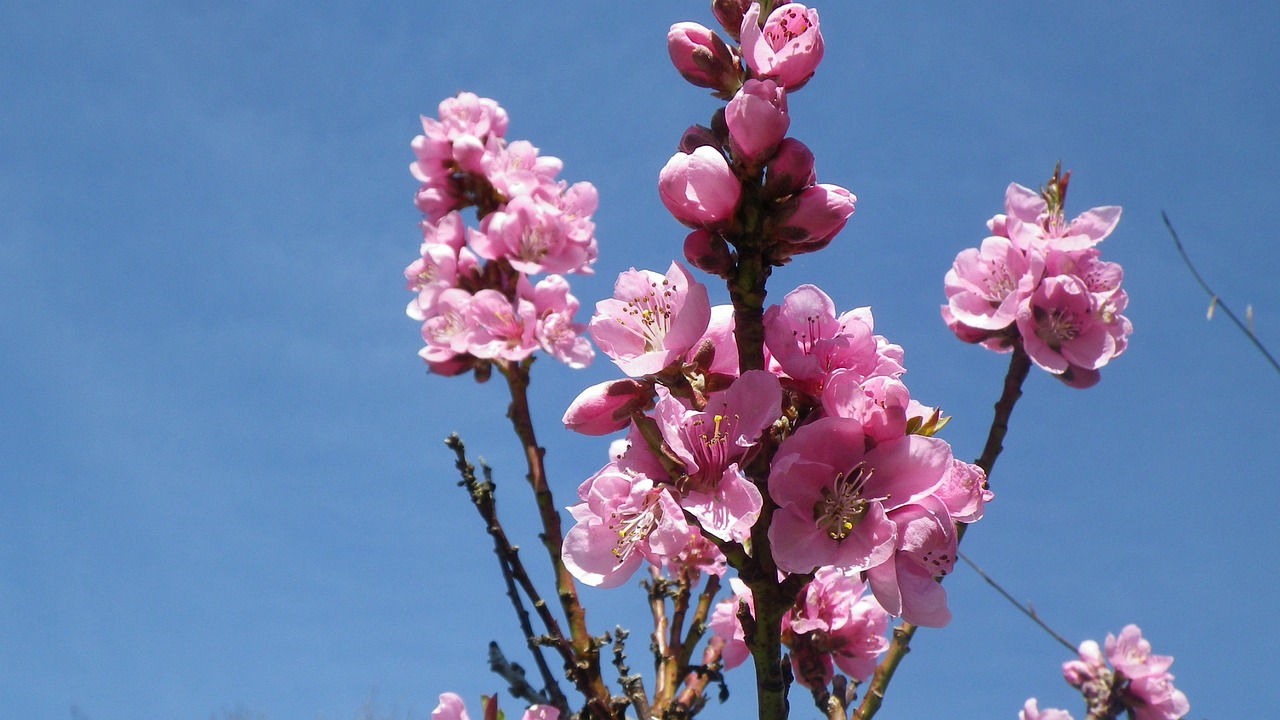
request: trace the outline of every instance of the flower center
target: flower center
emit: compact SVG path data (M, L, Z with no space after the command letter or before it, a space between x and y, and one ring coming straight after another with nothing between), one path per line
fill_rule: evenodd
M1063 343L1070 341L1077 337L1081 328L1081 324L1073 313L1067 312L1060 309L1046 310L1035 308L1034 313L1037 323L1036 335L1053 349L1058 350Z
M814 506L814 516L816 525L827 530L828 536L837 541L843 541L860 522L871 502L882 500L886 498L865 498L862 492L873 471L860 462L847 476L843 473L837 474L831 487L822 489L823 498Z
M671 281L664 279L660 285L651 281L649 291L628 301L624 311L639 323L637 329L645 343L645 353L663 349L665 336L669 332L673 315L672 305L675 298L675 290L669 286Z

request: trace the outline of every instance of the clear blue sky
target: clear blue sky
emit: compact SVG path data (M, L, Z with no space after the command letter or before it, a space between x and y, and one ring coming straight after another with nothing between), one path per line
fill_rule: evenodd
M704 2L416 3L0 2L0 708L0 717L201 720L238 705L272 719L354 718L373 690L385 715L426 717L442 690L476 698L501 686L484 668L487 640L520 647L482 531L455 479L441 438L454 429L497 467L501 506L531 552L538 544L516 511L528 503L500 386L425 376L400 274L419 244L408 143L441 99L464 89L497 99L511 112L511 133L565 160L564 177L600 188L598 276L573 282L587 308L630 266L665 269L685 234L661 208L654 182L686 125L707 120L716 102L680 80L666 59L665 32L673 21L712 22ZM828 51L817 78L791 100L792 134L816 150L820 180L846 185L860 197L857 214L831 247L775 274L775 298L803 282L819 282L843 308L872 304L880 332L906 347L911 392L955 416L946 433L960 457L977 457L1004 372L1004 359L954 340L938 318L943 275L957 251L979 243L1009 181L1042 184L1058 158L1073 171L1068 211L1119 203L1126 212L1104 255L1124 265L1135 331L1130 349L1085 393L1033 374L992 482L998 497L964 549L1071 639L1099 638L1135 621L1173 666L1197 718L1265 717L1274 711L1276 548L1279 544L1276 406L1280 379L1222 317L1206 322L1207 300L1181 265L1158 217L1167 209L1204 273L1237 309L1254 304L1259 334L1280 348L1280 257L1274 213L1280 108L1279 8L1271 2L892 3L833 0L820 6ZM962 568L947 582L956 619L948 629L921 633L893 689L885 717L1014 718L1027 696L1083 714L1057 668L1067 655ZM579 374L545 362L534 373L555 487L562 500L605 459L605 443L563 434L556 421L578 388L616 375L606 362ZM588 593L594 630L622 622L644 635L640 593ZM740 717L752 693L746 671L731 680L735 701L707 717ZM798 695L796 717L814 716Z

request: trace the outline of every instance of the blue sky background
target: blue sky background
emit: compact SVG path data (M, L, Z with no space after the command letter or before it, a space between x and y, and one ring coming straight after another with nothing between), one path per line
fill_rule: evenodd
M476 700L502 686L485 668L485 643L498 638L518 659L520 644L480 524L456 483L442 438L455 429L495 466L510 529L538 557L516 445L503 421L503 387L425 376L400 274L419 244L408 143L440 100L465 89L499 100L511 113L511 133L565 160L564 178L600 188L598 276L573 281L585 307L608 295L619 270L667 267L685 233L661 208L654 182L686 125L708 119L716 101L681 81L666 59L665 30L681 19L712 23L704 2L417 3L81 2L0 3L0 716L201 720L238 706L273 719L356 717L373 692L383 716L425 718L446 689ZM815 149L820 180L850 187L860 198L856 216L832 246L775 274L773 296L816 281L844 308L872 304L880 333L905 346L912 395L955 416L946 434L962 458L979 454L1006 360L953 339L938 317L943 275L957 251L979 243L1009 181L1040 185L1059 158L1074 171L1067 211L1118 203L1126 213L1103 255L1124 265L1136 335L1096 388L1081 393L1033 373L992 481L998 496L964 550L1076 642L1138 623L1172 667L1198 718L1266 717L1274 708L1277 505L1277 376L1224 318L1205 321L1208 302L1181 264L1158 216L1166 208L1203 272L1238 310L1254 304L1258 334L1280 348L1275 202L1280 100L1279 8L1271 2L892 3L831 1L819 6L828 53L817 77L791 100L792 134ZM963 568L947 582L956 621L948 629L921 633L893 688L884 717L1014 717L1027 696L1083 714L1057 668L1068 655ZM605 443L561 432L557 419L580 387L617 375L607 361L579 374L545 361L534 374L554 487L564 502L605 457ZM591 627L646 629L639 591L587 592ZM735 697L710 718L750 715L751 681L745 670L730 678ZM794 717L817 716L800 693Z

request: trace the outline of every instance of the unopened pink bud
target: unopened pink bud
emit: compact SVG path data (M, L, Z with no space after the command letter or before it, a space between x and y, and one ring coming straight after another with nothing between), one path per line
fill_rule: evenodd
M631 379L620 379L591 386L582 392L573 402L562 418L567 429L589 436L601 436L624 429L629 425L631 414L636 411L643 411L653 406L653 389L651 384Z
M764 186L765 193L772 198L781 198L793 195L815 184L814 155L803 143L793 138L785 138L781 142L775 155L767 162Z
M748 80L729 103L726 109L725 118L736 160L751 166L769 159L782 141L789 127L790 120L787 110L786 93L774 80Z
M828 184L819 184L804 190L787 203L781 211L778 224L774 232L774 238L792 246L794 252L811 252L825 247L844 226L855 209L856 197L845 188Z
M674 66L687 81L696 86L715 89L724 92L732 92L740 82L740 72L736 55L715 32L697 23L683 22L672 26L668 35L668 51Z
M741 195L741 185L722 154L711 146L697 147L692 153L678 153L669 160L660 173L659 189L662 202L678 221L693 228L707 228L723 224L733 216Z
M709 274L723 277L733 266L734 262L732 254L725 239L717 234L704 230L696 230L687 236L684 246L685 257L691 265Z

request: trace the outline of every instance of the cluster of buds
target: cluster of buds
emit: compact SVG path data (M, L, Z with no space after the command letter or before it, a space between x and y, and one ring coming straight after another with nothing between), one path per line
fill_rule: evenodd
M903 349L876 334L869 307L838 314L832 300L816 286L802 285L764 313L766 368L739 373L731 307L710 307L706 289L674 262L667 274L631 270L619 276L613 299L599 302L589 330L598 346L628 377L587 388L571 406L563 419L568 428L596 436L629 429L628 438L603 469L582 484L570 512L577 524L566 534L563 555L567 567L584 583L611 588L624 582L644 563L666 566L699 531L717 544L747 547L767 492L774 508L767 534L776 566L785 573L804 575L835 570L867 583L880 607L915 624L938 627L950 621L944 589L935 581L950 572L956 559L956 524L977 521L990 498L982 469L954 458L949 444L933 435L944 423L938 411L913 401L903 381Z
M667 38L671 59L686 81L711 89L729 104L715 114L709 127L696 124L683 135L678 152L660 172L659 191L663 203L678 221L694 230L685 241L685 256L692 265L711 274L724 276L735 263L734 252L743 243L764 243L764 248L751 248L772 265L784 264L794 255L824 248L854 213L856 196L840 186L817 183L813 154L802 142L785 136L790 125L787 96L807 83L822 58L824 47L817 12L798 3L779 3L762 19L760 4L731 1L714 3L715 14L737 46L730 46L715 31L690 21L673 26Z
M1120 287L1123 272L1119 264L1102 261L1096 245L1108 236L1120 221L1121 207L1096 207L1067 222L1063 209L1070 174L1057 171L1041 194L1015 183L1006 189L1005 212L987 222L991 233L979 247L961 251L944 279L947 304L941 307L944 320L960 339L999 352L1009 352L1019 342L1032 361L1070 386L1084 389L1098 383L1100 368L1125 351L1133 326L1123 314L1128 297Z
M411 143L417 159L409 168L420 184L415 204L423 212L421 256L405 269L408 289L416 293L406 313L421 324L425 347L419 352L433 372L451 376L475 369L482 375L492 361L523 361L540 348L571 367L583 367L592 360L593 351L573 318L579 306L563 274L590 273L598 252L591 215L597 207L597 190L585 181L571 185L556 179L563 164L556 158L542 155L527 141L506 142L507 114L494 100L463 93L440 103L439 118L422 118L424 132ZM468 227L459 212L474 206L479 226ZM534 284L529 276L550 273Z
M1152 654L1150 643L1143 638L1139 628L1132 624L1125 627L1118 637L1108 634L1103 651L1094 640L1087 640L1079 646L1079 659L1063 663L1063 673L1066 681L1081 692L1087 702L1088 719L1111 720L1124 716L1138 720L1178 720L1189 713L1190 706L1185 694L1173 687L1174 676L1168 671L1173 661L1172 657ZM1035 698L1028 700L1020 716L1020 720L1073 720L1067 711L1053 709L1039 710Z
M872 677L879 657L890 647L886 636L889 625L889 616L854 573L833 568L824 568L817 571L800 599L782 618L782 638L784 646L788 648L794 676L799 683L811 689L823 688L832 682L836 668L860 683ZM734 596L718 604L708 625L710 630L725 641L721 659L726 669L732 669L745 661L749 653L739 615L744 609L754 615L754 606L750 590L740 581L734 578L731 582Z

